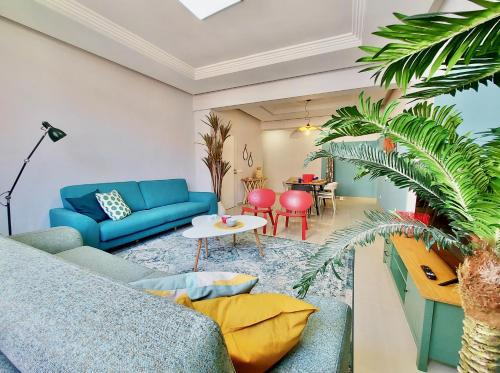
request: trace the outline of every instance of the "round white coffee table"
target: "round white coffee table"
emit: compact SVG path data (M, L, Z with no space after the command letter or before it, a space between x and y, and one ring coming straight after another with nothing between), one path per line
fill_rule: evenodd
M261 217L248 215L239 215L231 216L238 221L237 227L228 227L220 223L220 217L216 220L212 220L209 215L195 217L192 221L193 227L186 230L181 234L187 238L197 239L198 243L193 271L196 271L203 240L205 240L206 255L208 258L208 242L207 238L233 235L233 246L236 242L236 234L253 230L260 255L264 256L263 250L260 241L257 231L257 229L267 225L267 220Z

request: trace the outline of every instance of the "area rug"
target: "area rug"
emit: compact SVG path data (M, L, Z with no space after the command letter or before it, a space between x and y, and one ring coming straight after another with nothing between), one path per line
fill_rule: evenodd
M205 259L205 252L203 248L198 266L198 271L224 271L242 273L253 275L259 278L259 282L253 290L254 293L269 292L285 293L294 296L298 295L292 286L297 283L305 269L308 258L319 249L319 245L310 243L279 238L270 236L260 235L260 239L264 249L265 256L260 258L253 233L244 233L237 235L236 245L233 247L232 236L209 239L209 256ZM116 252L114 254L152 269L164 271L170 274L186 273L192 271L196 252L196 240L184 238L179 230L143 241ZM344 266L336 268L342 280L338 280L331 271L319 276L317 280L311 287L308 294L336 297L352 306L353 276L353 254L347 254L342 262Z

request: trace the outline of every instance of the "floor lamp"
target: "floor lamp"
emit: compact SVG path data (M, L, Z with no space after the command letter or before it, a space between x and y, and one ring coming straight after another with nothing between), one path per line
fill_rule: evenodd
M0 195L2 197L5 199L5 203L0 203L7 208L8 234L12 236L11 214L11 210L10 206L11 198L13 192L25 168L29 162L32 156L46 136L48 135L50 139L54 142L58 141L66 136L66 133L59 129L51 126L48 122L44 121L41 128L44 133L33 149L25 160L10 189Z

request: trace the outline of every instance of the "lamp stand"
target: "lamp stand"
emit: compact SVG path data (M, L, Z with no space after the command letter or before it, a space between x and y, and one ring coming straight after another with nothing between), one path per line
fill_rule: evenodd
M25 168L30 161L30 159L41 143L48 134L48 130L41 128L45 131L42 136L28 156L25 160L13 184L9 190L1 194L0 196L4 196L5 202L4 206L7 208L7 212L8 232L9 236L12 235L11 211L10 202L11 204L11 197L14 190Z

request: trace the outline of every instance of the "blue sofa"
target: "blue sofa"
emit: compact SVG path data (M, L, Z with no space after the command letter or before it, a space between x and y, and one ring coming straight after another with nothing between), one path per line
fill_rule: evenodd
M72 227L79 231L83 238L84 244L93 247L106 250L155 234L190 223L193 217L200 215L217 213L217 201L214 193L206 192L189 192L185 179L169 179L163 180L133 181L76 185L64 187L60 191L63 208L50 209L50 221L51 227L64 226ZM97 189L101 192L109 192L114 189L118 191L133 213L129 216L117 222L110 219L98 223L90 217L76 212L66 199L78 197L91 192Z

